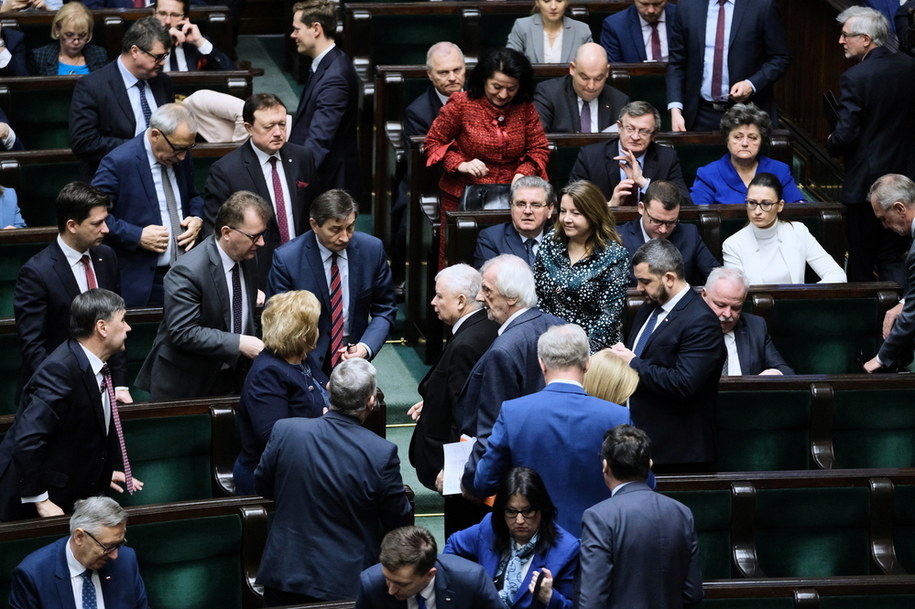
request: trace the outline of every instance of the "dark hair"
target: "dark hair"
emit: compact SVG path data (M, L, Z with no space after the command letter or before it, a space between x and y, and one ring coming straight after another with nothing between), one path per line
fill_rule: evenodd
M280 105L286 112L286 106L276 95L269 93L261 93L250 96L245 102L243 107L242 116L245 123L254 124L254 113L259 110L272 108Z
M156 40L160 41L168 52L172 46L172 41L168 29L163 25L154 17L146 17L135 22L130 26L122 39L122 44L121 51L125 54L129 52L132 46L136 46L142 50L149 52Z
M779 179L774 174L766 172L761 172L756 174L749 184L748 189L755 186L765 187L774 190L776 194L776 202L783 200L783 187Z
M669 181L663 180L652 180L643 197L643 201L646 208L652 200L658 201L666 211L671 211L682 205L682 194L675 184Z
M488 51L483 55L471 73L468 80L467 89L468 99L478 99L484 96L486 79L492 78L496 71L518 80L519 85L517 93L511 103L529 102L533 99L534 87L533 68L525 55L516 50L504 47L499 47Z
M218 241L221 230L224 226L236 227L244 222L244 217L247 209L253 208L260 218L265 224L269 223L273 213L272 206L261 197L253 192L241 190L234 193L220 206L217 212L214 224L214 231Z
M622 482L630 481L645 480L648 475L650 467L650 439L645 432L630 425L623 424L608 430L605 434L601 448L601 456L607 463L614 478Z
M71 304L70 315L70 331L72 336L77 339L91 337L94 331L96 322L100 320L111 321L116 313L126 308L124 299L115 293L102 288L95 288L82 293L76 296Z
M80 224L87 219L93 208L102 206L110 210L111 203L109 197L102 191L96 187L80 182L70 182L61 189L57 196L55 204L59 232L65 232L68 219Z
M499 485L493 505L493 511L491 521L494 535L493 542L493 550L498 556L510 545L511 539L504 511L512 495L518 494L527 499L531 507L539 512L541 516L538 541L535 548L535 553L543 553L555 544L558 536L555 520L557 510L540 475L531 468L522 466L513 468L506 473Z
M343 220L347 218L352 214L358 216L359 210L358 204L352 196L344 190L338 189L331 189L318 196L312 203L310 209L310 218L314 219L318 226L322 226L328 219Z
M680 280L685 278L683 257L677 248L666 239L652 239L640 246L632 258L632 268L642 263L647 263L651 274L662 275L668 272L673 272Z
M304 0L293 5L293 14L300 11L302 12L300 22L307 26L311 26L315 22L319 23L322 27L323 35L331 39L336 39L336 29L337 21L335 4L329 0Z
M596 251L606 249L611 242L623 244L616 228L615 220L606 203L606 198L601 190L592 183L585 180L579 180L569 184L561 190L560 208L562 204L562 197L569 196L578 211L588 222L590 226L590 234L585 242L589 254ZM562 229L561 214L555 219L553 234L554 241L568 244L569 240Z
M406 566L413 566L416 574L421 576L427 573L434 567L437 556L437 546L434 538L428 530L422 527L412 526L406 526L390 531L382 540L380 548L380 562L387 570L396 571Z
M721 120L721 132L724 137L728 138L733 130L742 125L754 125L759 129L762 141L761 143L765 143L769 138L771 127L771 118L768 113L762 110L752 103L743 104L739 103L733 106L724 113Z
M188 8L189 0L174 0L182 5L182 12L185 18L188 16ZM156 0L153 6L154 12L158 7L160 0Z

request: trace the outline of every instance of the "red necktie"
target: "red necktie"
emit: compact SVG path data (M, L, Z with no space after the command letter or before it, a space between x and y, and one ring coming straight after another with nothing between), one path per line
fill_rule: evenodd
M658 30L659 22L650 23L651 31L650 39L652 60L658 62L662 61L662 54L660 36Z
M331 317L332 324L331 331L331 366L334 367L339 363L341 355L340 351L343 341L343 309L341 280L337 263L337 254L333 253L331 258L330 279Z
M145 8L146 5L145 0L133 0L133 7L136 8Z
M80 261L84 267L85 272L87 281L88 289L94 289L98 287L95 275L92 269L88 255L84 254L81 258Z
M277 158L272 156L269 160L272 167L272 179L277 222L280 236L280 243L284 244L290 240L289 229L282 187L277 167Z
M719 8L713 62L711 86L711 93L712 101L718 100L721 96L724 54L725 20L725 2L728 0L719 0Z
M101 370L103 377L103 389L107 390L107 394L109 398L111 413L119 444L122 458L125 478L125 485L129 494L133 494L134 490L133 480L130 465L127 454L125 441L119 416L116 397L115 390L108 365L106 363Z

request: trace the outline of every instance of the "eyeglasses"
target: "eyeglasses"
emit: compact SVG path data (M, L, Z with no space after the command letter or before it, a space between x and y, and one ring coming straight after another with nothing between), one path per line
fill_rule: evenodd
M843 31L840 34L840 39L846 39L863 36L867 34L863 33L847 33Z
M147 50L140 47L136 47L144 53L152 57L157 64L162 63L167 59L170 54L169 51L156 55Z
M80 33L70 32L64 32L59 35L66 40L71 40L76 39L81 41L85 41L89 39L89 33L87 32Z
M240 233L244 235L250 239L254 244L263 237L266 231L253 235L247 232L237 228L229 226L230 229Z
M637 133L641 137L647 138L651 136L654 132L654 130L648 129L638 129L632 125L622 124L621 129L619 129L627 135L631 136Z
M526 520L532 518L539 510L535 509L531 507L521 510L505 507L504 512L505 516L510 519L515 519L519 514Z
M753 210L757 208L762 208L763 211L769 211L776 203L776 202L764 200L762 201L757 201L748 199L744 202L749 210Z
M547 203L533 202L517 201L513 201L511 205L517 209L522 210L528 207L535 211L548 207Z
M655 227L665 227L672 228L678 225L680 219L668 220L660 220L655 218L650 215L646 206L644 210L645 215L648 219L650 224Z
M169 17L176 20L180 20L184 18L184 14L174 13L170 13L166 11L156 11L154 16L164 19Z
M107 545L103 544L96 538L87 530L81 529L94 541L97 543L102 550L104 554L109 555L116 551L121 547L127 543L126 537L119 541L112 544Z
M171 148L174 154L179 155L188 152L192 150L197 146L196 141L195 143L185 147L177 147L172 143L164 132L160 131L159 132Z

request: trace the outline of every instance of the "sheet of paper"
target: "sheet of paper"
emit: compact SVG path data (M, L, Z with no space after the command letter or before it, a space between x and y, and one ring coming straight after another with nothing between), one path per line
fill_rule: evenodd
M477 439L463 436L461 441L445 444L443 445L444 455L443 495L452 495L461 493L461 480L466 462Z

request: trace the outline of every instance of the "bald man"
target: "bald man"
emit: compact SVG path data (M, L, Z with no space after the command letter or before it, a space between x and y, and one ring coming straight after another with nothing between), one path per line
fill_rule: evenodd
M535 89L534 100L546 133L592 133L617 131L616 121L620 111L629 101L628 96L606 83L610 72L610 66L605 49L596 43L587 43L580 46L575 58L569 65L569 75L541 82Z

